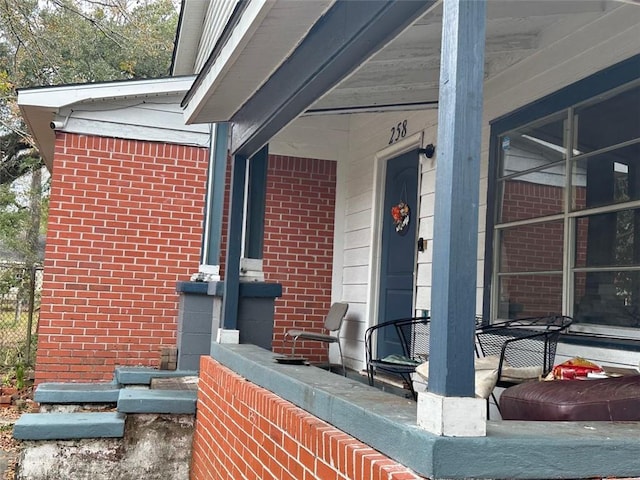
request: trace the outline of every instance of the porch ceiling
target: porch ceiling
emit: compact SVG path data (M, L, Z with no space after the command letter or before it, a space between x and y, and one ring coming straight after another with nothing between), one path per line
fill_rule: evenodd
M307 113L334 113L358 111L376 111L388 109L412 109L433 108L438 100L442 4L440 0L415 22L307 109ZM263 81L288 59L291 52L313 25L331 5L333 1L303 2L307 8L291 8L291 0L279 0L271 5L270 10L253 30L247 29L242 41L237 41L234 57L220 55L204 69L185 101L185 114L188 123L228 121L260 87ZM507 0L488 0L485 63L485 81L500 75L512 66L577 30L586 27L606 12L623 6L625 2L614 0L593 1L559 0L554 1L542 0L521 1Z

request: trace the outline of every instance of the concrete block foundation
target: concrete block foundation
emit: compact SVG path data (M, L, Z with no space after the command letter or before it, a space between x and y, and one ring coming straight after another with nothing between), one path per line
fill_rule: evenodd
M54 480L67 479L122 480L140 479L151 480L188 480L191 457L191 446L194 428L194 415L127 414L124 438L85 439L41 442L26 441L20 457L16 480Z

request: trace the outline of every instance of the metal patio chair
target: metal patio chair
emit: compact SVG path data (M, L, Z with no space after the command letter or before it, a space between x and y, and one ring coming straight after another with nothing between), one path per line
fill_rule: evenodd
M549 315L551 316L531 317L511 320L485 325L478 325L476 329L476 352L478 357L496 356L498 360L498 374L496 386L506 388L530 380L534 380L546 376L553 368L558 341L562 332L566 331L573 321L570 317L559 315ZM492 397L499 408L493 391Z
M374 375L377 370L401 377L415 400L417 395L413 386L411 374L415 372L417 366L427 360L429 351L430 317L414 317L403 319L393 320L381 323L368 328L365 333L366 366L369 385L374 386ZM378 338L384 338L398 343L402 350L402 354L388 355L381 358L373 353L378 344Z
M328 349L330 344L336 343L339 349L340 359L342 367L343 375L346 376L346 370L342 353L339 335L340 329L349 307L348 303L342 302L336 302L331 305L324 322L324 329L330 333L321 333L298 329L289 330L285 334L285 340L288 336L293 340L291 356L295 356L295 352L296 344L299 339L307 341L316 341L326 343ZM331 332L336 332L332 336Z

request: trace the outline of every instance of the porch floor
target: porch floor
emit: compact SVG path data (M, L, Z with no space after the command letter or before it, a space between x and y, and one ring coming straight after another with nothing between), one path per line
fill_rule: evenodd
M228 345L214 344L211 351L214 359L250 381L272 392L367 444L400 463L429 478L444 479L553 479L558 478L571 479L613 477L640 477L640 422L543 422L487 421L487 437L460 438L436 436L418 427L416 421L416 405L414 401L370 387L359 378L342 377L314 367L276 364L273 353L252 345Z

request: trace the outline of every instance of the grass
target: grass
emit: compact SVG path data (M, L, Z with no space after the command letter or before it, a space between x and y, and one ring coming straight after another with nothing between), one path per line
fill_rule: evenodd
M32 323L32 328L31 345L29 359L25 359L26 353L26 345L29 321L28 310L21 310L17 316L15 310L9 311L6 309L0 309L0 372L6 373L15 369L17 365L32 364L35 356L36 341L36 337L35 333L37 328L38 316L36 311Z

